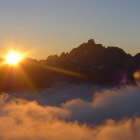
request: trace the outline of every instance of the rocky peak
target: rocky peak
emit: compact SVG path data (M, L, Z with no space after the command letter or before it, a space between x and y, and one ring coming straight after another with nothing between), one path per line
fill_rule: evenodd
M136 54L133 58L138 59L140 59L140 53Z
M58 59L58 55L51 55L49 56L48 56L46 60L50 60L53 61Z
M133 55L133 60L137 62L138 63L140 63L140 53L136 54L134 57Z
M89 39L91 40L88 40L88 44L95 44L95 41L93 39Z

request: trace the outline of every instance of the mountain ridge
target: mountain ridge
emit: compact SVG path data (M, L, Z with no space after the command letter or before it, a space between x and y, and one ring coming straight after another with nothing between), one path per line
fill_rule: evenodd
M96 44L94 40L90 39L87 43L84 43L73 49L69 52L65 53L63 51L60 56L56 55L52 56L48 56L44 64L47 65L61 68L66 69L80 73L84 74L85 75L90 79L92 79L89 77L94 77L95 80L96 78L96 83L106 83L123 84L127 84L133 81L134 81L133 73L140 67L139 63L140 61L140 53L139 53L132 57L131 55L126 53L123 49L116 47L113 46L105 48L102 44ZM126 81L122 80L123 78L127 80ZM105 80L105 78L109 79L110 80ZM101 77L100 75L102 75L102 79ZM117 78L116 79L116 80L113 79Z
M83 43L76 48L74 48L68 53L63 52L60 56L56 55L47 56L46 60L39 60L28 58L26 58L19 62L18 67L11 66L9 65L5 65L0 68L0 91L8 91L12 92L19 91L36 90L40 90L45 88L49 88L52 85L57 81L66 81L74 84L89 83L101 85L118 86L122 86L130 84L136 84L139 79L140 81L140 53L139 53L132 57L131 55L126 53L123 49L116 47L111 46L106 48L101 44L96 44L94 40L90 39L87 43ZM1 64L5 59L0 59Z

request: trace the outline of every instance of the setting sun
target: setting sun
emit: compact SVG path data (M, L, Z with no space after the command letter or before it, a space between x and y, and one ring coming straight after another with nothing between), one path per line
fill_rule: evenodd
M16 64L20 61L21 57L19 54L13 52L11 53L7 56L7 62L11 64Z

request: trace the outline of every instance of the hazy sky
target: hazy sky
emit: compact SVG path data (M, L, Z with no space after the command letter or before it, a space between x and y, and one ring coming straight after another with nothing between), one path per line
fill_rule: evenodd
M47 56L53 54L59 54L64 51L65 52L69 52L72 48L76 47L92 38L94 39L96 43L102 43L104 47L111 46L116 46L124 49L128 53L134 55L140 51L140 0L0 0L0 57L4 57L9 51L14 50L26 54L26 56L37 59L46 59Z

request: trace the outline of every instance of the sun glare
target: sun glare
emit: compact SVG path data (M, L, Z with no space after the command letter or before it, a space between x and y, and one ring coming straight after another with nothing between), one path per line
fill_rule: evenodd
M20 61L21 57L19 54L13 52L11 53L7 56L7 62L11 64L15 64L14 65L18 63Z

